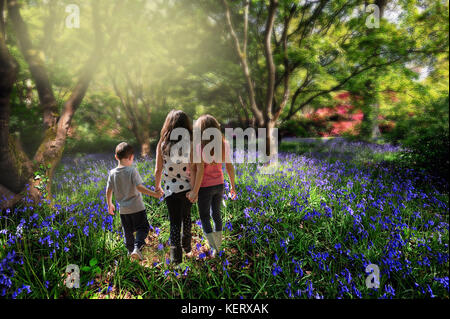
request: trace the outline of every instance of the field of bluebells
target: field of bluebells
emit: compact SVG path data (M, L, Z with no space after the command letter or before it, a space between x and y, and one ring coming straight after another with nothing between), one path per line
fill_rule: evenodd
M448 186L445 181L407 169L397 169L378 159L392 156L399 150L389 146L342 144L338 147L325 149L321 147L305 153L286 152L279 155L279 165L275 174L266 176L256 164L236 164L238 199L232 202L224 196L224 250L214 259L210 257L201 229L197 208L193 207L193 256L176 268L168 263L168 248L169 227L166 204L146 196L147 213L151 228L144 251L145 260L140 262L128 260L122 241L119 216L108 216L105 198L106 172L116 165L111 155L91 155L81 158L66 158L59 167L53 185L54 203L44 203L36 207L29 205L8 212L0 218L0 298L422 298L449 298L449 233ZM65 286L66 268L70 264L79 265L81 272L80 289L70 289ZM154 160L138 159L137 166L147 186L153 187ZM370 264L378 265L381 277L379 289L367 289L365 267ZM357 158L351 154L366 154Z

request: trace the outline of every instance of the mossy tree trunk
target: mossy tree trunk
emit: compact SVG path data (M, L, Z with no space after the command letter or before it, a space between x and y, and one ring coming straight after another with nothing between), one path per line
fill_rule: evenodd
M19 141L14 137L10 135L9 129L9 125L11 106L11 96L18 72L18 64L8 50L6 43L5 21L4 20L5 1L0 1L0 173L0 208L6 207L17 201L20 196L16 194L21 191L26 184L32 171L32 165L30 160L22 149Z
M95 34L95 43L93 51L83 67L81 74L70 96L60 112L51 85L44 62L40 58L39 51L33 49L26 25L21 16L18 1L8 0L7 5L9 16L22 53L29 66L31 75L36 85L40 102L40 106L43 116L43 123L45 132L44 137L32 160L27 157L20 147L20 143L9 136L9 122L10 96L17 72L17 65L10 55L5 44L4 37L0 37L0 48L1 52L0 61L0 125L1 151L0 168L2 172L0 182L0 197L4 194L14 198L0 204L0 208L10 207L14 205L25 196L29 197L36 201L41 200L44 188L47 196L51 200L51 183L55 169L60 161L63 153L66 140L73 116L83 100L96 69L102 58L103 48L103 43L99 26L98 4L93 1L93 27ZM40 170L38 177L33 173ZM46 180L45 189L41 183ZM113 43L112 38L109 44Z

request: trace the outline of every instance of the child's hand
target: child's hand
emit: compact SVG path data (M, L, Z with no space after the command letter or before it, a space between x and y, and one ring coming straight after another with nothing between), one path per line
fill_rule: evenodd
M114 216L115 215L114 210L115 212L115 206L113 205L108 205L108 212L109 214Z
M155 193L154 197L158 199L164 196L164 192L161 188L157 188L155 189Z
M155 192L164 194L164 192L162 188L160 187L162 186L155 186Z
M230 198L233 200L235 200L237 196L236 192L234 188L231 188L229 195L229 199Z
M190 200L191 203L195 203L197 201L198 197L198 193L194 193L193 191L190 191L186 193L186 197Z

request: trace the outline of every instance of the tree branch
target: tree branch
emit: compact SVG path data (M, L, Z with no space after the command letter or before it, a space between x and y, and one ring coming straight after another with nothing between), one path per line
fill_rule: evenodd
M252 112L259 123L262 124L263 122L263 117L261 112L258 108L255 98L255 92L252 79L250 74L250 70L247 61L247 52L243 52L241 49L240 42L237 36L235 31L231 20L230 9L227 0L222 0L225 8L226 21L231 35L234 41L235 49L239 57L246 81L248 94L250 101L250 105ZM248 15L243 18L248 20ZM249 23L244 21L244 25L245 24Z
M354 71L347 77L338 84L329 89L319 91L319 93L315 94L299 105L299 107L295 108L291 115L289 117L293 116L294 114L298 112L301 108L310 103L316 98L322 95L341 89L349 80L358 75L368 70L379 67L385 66L396 63L397 62L403 58L401 57L397 57L396 59L383 63L377 64L373 64L359 69Z
M296 5L293 5L290 11L288 16L285 17L284 22L284 26L281 40L282 44L283 52L283 62L285 71L283 77L284 81L284 91L282 100L274 116L274 120L277 120L281 113L285 107L289 99L290 91L289 85L290 75L292 71L289 64L288 51L288 31L291 20L296 10ZM277 86L275 83L275 89Z
M266 110L265 115L268 120L272 120L273 118L272 108L274 95L275 85L275 74L276 70L273 58L272 48L271 37L273 30L274 23L276 11L278 6L278 0L270 0L269 10L268 17L266 23L265 33L264 40L264 51L267 65L268 77L266 96L265 105Z

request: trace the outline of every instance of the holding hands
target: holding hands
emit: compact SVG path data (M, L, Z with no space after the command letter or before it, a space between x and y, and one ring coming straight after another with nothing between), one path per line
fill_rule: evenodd
M155 186L155 192L159 193L160 194L164 194L164 192L160 185L159 186Z
M137 186L137 190L142 193L146 195L151 196L158 199L162 197L164 194L164 193L161 188L162 187L156 187L154 192L148 189L142 184Z
M198 199L198 192L190 191L186 193L186 197L188 198L191 203L195 203Z
M160 198L164 196L164 192L160 186L156 187L155 188L155 195L154 197L159 199Z
M155 191L151 191L141 184L137 186L137 190L142 193L153 197L158 199L164 196L164 192L161 187L157 187L156 186ZM114 216L115 207L112 202L111 195L112 197L112 192L113 191L109 190L107 195L108 205L108 214Z
M198 193L192 190L186 193L186 197L188 198L191 203L193 203L197 202L198 198ZM229 192L228 197L233 200L235 200L237 196L235 188L232 187Z

